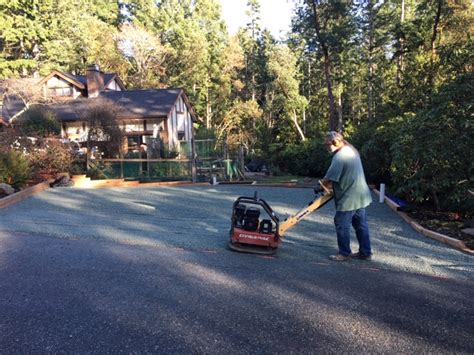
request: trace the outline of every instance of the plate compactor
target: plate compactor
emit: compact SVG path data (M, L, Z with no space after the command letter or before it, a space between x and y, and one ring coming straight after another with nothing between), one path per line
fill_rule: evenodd
M314 211L320 208L332 199L333 195L332 191L327 189L321 184L323 191L316 194L315 198L304 208L293 215L280 222L279 218L265 200L258 198L256 191L254 197L240 197L234 202L231 220L230 238L229 247L233 250L241 252L271 255L276 252L286 231L295 225L305 217Z

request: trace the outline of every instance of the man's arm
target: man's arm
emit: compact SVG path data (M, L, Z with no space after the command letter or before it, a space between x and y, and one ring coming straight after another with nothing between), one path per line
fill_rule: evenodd
M332 189L332 181L326 178L324 178L319 182L327 189Z
M329 180L325 178L324 178L320 180L319 179L319 184L314 189L315 194L318 194L324 191L325 190L331 190L332 188L332 182Z

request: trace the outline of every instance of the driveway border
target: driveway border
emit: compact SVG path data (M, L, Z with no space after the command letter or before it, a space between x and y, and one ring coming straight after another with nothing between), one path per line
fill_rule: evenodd
M437 240L467 254L474 255L474 250L469 249L463 241L441 234L430 230L425 228L411 218L404 212L400 211L400 206L386 196L384 196L384 202L406 222L414 229L418 232L429 238ZM373 189L377 196L380 196L380 192L374 188Z
M6 197L0 199L0 209L7 207L33 195L41 192L49 188L50 188L50 181L45 181L35 185L19 191L12 194Z

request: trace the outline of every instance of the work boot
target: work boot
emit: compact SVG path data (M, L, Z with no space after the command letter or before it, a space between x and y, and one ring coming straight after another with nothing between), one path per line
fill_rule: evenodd
M355 253L353 253L349 256L352 258L358 259L361 260L370 261L372 259L372 255L363 255L359 252Z
M329 259L333 261L341 262L349 260L349 257L341 254L336 254L338 255L331 255L330 254Z

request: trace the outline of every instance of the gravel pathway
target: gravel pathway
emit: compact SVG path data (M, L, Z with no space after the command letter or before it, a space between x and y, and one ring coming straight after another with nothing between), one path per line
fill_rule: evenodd
M255 189L282 218L297 211L313 198L312 189L275 188L237 185L149 188L115 188L94 190L63 188L51 189L0 211L0 352L116 352L195 353L364 352L391 353L436 352L474 353L474 347L471 342L474 314L472 305L474 261L472 257L418 234L385 205L374 202L368 210L374 253L373 262L331 263L326 257L336 251L332 202L315 212L289 231L276 257L266 257L232 252L226 249L232 204L239 195L253 196Z

